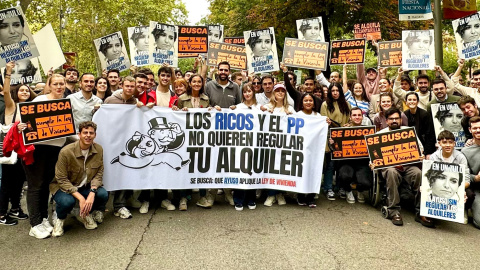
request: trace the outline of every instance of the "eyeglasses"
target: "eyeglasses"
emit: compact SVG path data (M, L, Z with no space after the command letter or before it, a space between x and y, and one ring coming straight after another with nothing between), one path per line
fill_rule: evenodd
M229 69L219 69L219 71L224 72L229 72Z
M392 118L394 117L390 118L391 117L387 118L388 120L392 121L396 121L400 120L400 117Z

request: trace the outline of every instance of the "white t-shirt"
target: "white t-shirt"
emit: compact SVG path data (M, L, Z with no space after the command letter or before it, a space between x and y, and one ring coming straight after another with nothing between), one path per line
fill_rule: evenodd
M248 109L255 110L260 110L260 106L262 105L257 104L249 106L251 107L247 106L245 103L241 103L236 105L236 109L245 110L250 110Z
M171 96L170 92L168 91L165 93L161 92L157 90L156 91L156 105L160 107L169 107L170 100Z
M289 105L288 109L286 112L284 107L275 107L273 110L274 113L284 113L286 114L288 112L290 114L296 113L293 107ZM263 106L266 108L269 110L273 107L272 106L270 103Z
M61 147L65 144L66 140L65 136L64 138L60 138L42 142L35 143L33 144L43 145L47 145ZM33 101L47 101L49 100L46 95L39 95L41 96L37 96Z
M311 114L307 114L302 111L304 110L301 110L296 113L302 115L307 115L320 116L320 114L314 111L313 110Z

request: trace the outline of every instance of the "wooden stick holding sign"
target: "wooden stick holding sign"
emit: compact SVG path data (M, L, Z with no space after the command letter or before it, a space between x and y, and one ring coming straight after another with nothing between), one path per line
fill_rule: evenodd
M24 102L19 104L22 123L26 123L27 127L23 132L24 144L27 145L39 142L76 135L74 121L71 103L69 99L56 99L58 100L53 100L34 102Z
M375 169L379 169L414 163L421 161L421 155L415 129L413 128L404 128L386 132L377 133L365 136L365 138L371 163L375 165Z

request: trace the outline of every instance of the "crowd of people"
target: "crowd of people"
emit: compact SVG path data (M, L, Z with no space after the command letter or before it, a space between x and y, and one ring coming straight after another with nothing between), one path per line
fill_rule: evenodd
M17 152L14 162L3 162L0 192L0 225L17 225L19 220L29 219L31 227L29 234L39 239L64 235L63 224L68 214L74 214L86 229L94 229L103 221L106 204L110 194L102 187L103 167L103 149L95 140L97 126L92 121L93 114L104 104L122 104L127 106L168 107L174 111L201 108L208 110L254 110L266 113L324 116L329 127L376 126L377 132L386 132L407 127L415 127L422 158L466 165L470 170L466 183L466 210L471 209L474 226L480 228L480 203L474 200L479 190L476 183L480 181L480 163L474 159L480 146L480 118L477 103L480 97L480 70L475 71L468 86L462 84L461 72L465 61L460 60L458 70L450 77L437 65L437 77L433 79L425 74L418 74L414 83L411 75L400 68L396 77L389 79L385 69L366 68L362 64L356 67L357 79L347 78L346 66L343 73L333 72L326 74L313 70L304 78L299 78L282 63L280 74L264 74L260 76L243 72L232 72L228 62L222 62L209 70L203 59L198 57L193 70L182 72L166 65L161 66L156 75L148 68L131 67L131 75L122 77L117 69L104 71L100 78L89 72L81 74L76 68L68 68L62 74L49 72L44 88L36 92L28 84L11 85L10 81L15 62L7 63L1 100L3 152ZM52 140L29 146L18 147L19 135L28 125L21 122L18 103L28 101L48 101L63 98L70 98L78 136ZM331 148L333 141L329 139L325 150L322 190L328 200L344 199L349 203L365 203L368 190L372 187L374 165L367 159L332 161ZM435 227L434 220L420 215L421 163L376 170L385 181L387 217L396 225L403 225L400 209L403 187L407 186L413 197L411 203L416 212L415 220L427 227ZM167 210L186 211L192 196L192 190L173 190L173 199L169 200L168 190L123 190L113 192L113 215L125 219L132 218L131 208L137 208L143 214L158 206ZM459 120L452 112L443 116L444 121L459 121L468 140L462 151L455 150L455 133L445 130L435 137L430 105L456 101L463 114ZM212 209L217 195L224 193L225 201L241 212L244 206L254 210L262 191L234 189L212 190L200 189L196 206ZM285 192L277 190L264 190L264 206L286 205ZM316 207L317 194L292 194L300 206ZM23 212L20 200L25 180L28 186L27 197L28 215ZM50 217L48 209L50 195L55 203L55 211Z

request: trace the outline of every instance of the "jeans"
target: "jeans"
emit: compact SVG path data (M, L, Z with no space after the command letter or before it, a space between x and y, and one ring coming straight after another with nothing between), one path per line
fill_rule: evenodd
M233 192L233 197L235 205L239 204L242 205L246 202L248 204L250 204L255 203L256 195L256 190L254 189L249 190L235 189Z
M325 192L326 192L333 189L333 175L335 171L335 164L333 160L331 158L331 153L329 152L327 153L325 153L325 157L324 161L326 166L324 174L324 179L323 188Z
M44 218L48 218L49 187L49 185L55 176L55 167L61 147L46 145L35 145L35 149L33 154L34 158L34 163L27 165L23 164L28 185L27 200L27 205L30 218L30 223L32 227L41 224Z
M16 210L20 208L21 193L22 191L23 185L26 179L25 177L25 173L22 167L20 159L18 159L16 164L11 165L7 164L0 164L3 172L3 178L1 183L0 196L0 216L7 214L8 206L9 202L12 204L11 209Z
M71 212L74 207L76 203L76 198L72 194L68 194L62 191L63 190L58 190L53 197L56 203L56 211L58 219L66 219L67 215ZM95 210L105 211L105 206L108 200L108 193L103 187L99 187L95 196L94 202L90 213ZM78 192L86 199L90 193L90 185L87 185L78 189Z

